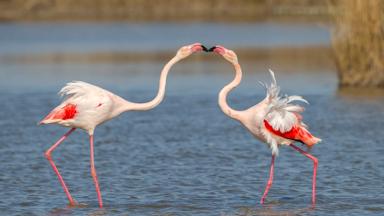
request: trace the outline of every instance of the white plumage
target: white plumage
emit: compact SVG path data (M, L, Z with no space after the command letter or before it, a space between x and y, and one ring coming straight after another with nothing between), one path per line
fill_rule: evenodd
M301 142L310 147L322 140L310 134L302 120L300 113L304 111L304 108L291 102L300 101L305 103L309 103L300 96L279 96L280 89L277 85L273 70L269 70L272 80L271 85L260 83L267 89L267 95L261 102L245 110L235 110L228 105L226 100L229 92L241 83L242 71L237 56L233 51L221 46L214 46L213 51L221 55L235 67L235 78L220 91L219 96L219 105L223 112L230 117L238 121L251 132L254 137L267 144L271 149L272 153L272 157L270 173L270 177L266 188L261 200L262 205L272 184L274 168L274 163L275 157L278 153L278 147L282 145L287 145L314 161L312 203L315 203L315 194L317 162L316 158L297 147L293 143L297 141Z
M294 101L299 101L309 104L306 100L300 96L295 95L291 96L287 96L281 97L279 94L280 89L277 85L276 79L273 71L269 69L272 79L272 83L268 87L265 83L264 85L267 89L267 101L268 105L266 111L265 120L267 120L269 124L273 127L273 129L284 133L291 130L294 126L301 123L301 117L300 113L304 111L304 108L300 106L295 104L290 103ZM302 124L303 126L306 124Z
M88 83L80 81L75 81L68 83L60 90L59 95L63 97L62 103L55 108L53 110L46 118L41 121L42 124L55 123L68 127L80 128L86 130L89 134L93 134L95 127L100 124L114 117L121 113L113 112L113 110L123 105L124 101L119 99L119 97L104 89ZM61 118L56 118L62 113L68 112L67 109L69 103L75 107L75 113L73 117Z
M83 129L88 132L90 140L90 151L91 173L95 186L100 208L103 206L102 200L94 163L93 136L96 126L117 116L126 111L139 110L148 110L157 106L164 98L166 84L166 80L168 73L174 64L195 52L205 49L200 43L193 44L181 47L173 58L166 64L161 72L160 76L158 93L155 98L148 102L142 103L132 103L104 89L88 83L80 81L75 81L68 83L61 89L59 93L63 98L62 103L52 110L39 124L57 124L71 128L68 132L46 151L45 155L59 179L60 182L66 194L71 206L77 205L69 192L69 190L59 172L51 157L51 152L77 128Z
M84 96L91 93L101 92L105 92L106 90L86 82L80 81L73 81L68 83L59 91L59 95L66 98L73 97L79 97Z

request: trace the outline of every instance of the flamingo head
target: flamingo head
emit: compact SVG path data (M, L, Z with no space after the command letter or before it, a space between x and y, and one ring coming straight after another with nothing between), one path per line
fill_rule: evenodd
M210 52L214 52L224 57L225 59L233 64L237 64L238 63L238 59L236 53L231 50L225 48L225 47L218 45L211 47L208 51Z
M187 45L182 47L178 50L177 55L181 58L185 58L194 53L194 52L203 51L207 52L208 50L207 48L200 43L193 43L195 44Z

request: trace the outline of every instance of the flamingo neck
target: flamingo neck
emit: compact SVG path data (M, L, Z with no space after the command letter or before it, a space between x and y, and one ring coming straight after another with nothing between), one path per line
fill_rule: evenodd
M126 108L125 111L132 110L142 111L149 110L157 106L163 99L165 94L165 90L167 78L169 72L173 65L182 59L177 55L171 59L163 68L160 75L158 92L156 96L150 101L142 103L135 103L129 102L126 104Z
M241 67L238 63L234 63L235 72L235 76L233 80L230 83L223 87L219 94L218 102L221 109L225 114L231 118L238 120L240 120L241 115L241 111L237 110L234 109L229 106L227 102L227 97L228 93L239 85L241 81L242 77L242 72Z

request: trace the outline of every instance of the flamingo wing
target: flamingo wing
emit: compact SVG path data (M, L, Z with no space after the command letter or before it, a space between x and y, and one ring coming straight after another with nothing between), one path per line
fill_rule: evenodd
M69 103L62 106L60 106L51 111L40 123L41 124L46 124L60 122L58 121L73 119L76 115L78 113L76 105L71 103Z
M51 111L39 124L45 124L56 123L77 118L80 113L80 111L85 112L92 112L91 108L95 108L101 106L108 98L106 95L107 91L101 88L91 84L85 82L79 81L75 81L68 83L60 90L59 95L65 98L62 103Z
M320 141L321 140L315 137L307 130L307 126L302 122L302 116L299 114L305 110L302 106L295 104L290 103L296 101L300 101L305 103L309 103L305 99L300 96L295 95L291 96L286 96L282 97L278 95L280 90L276 83L276 80L273 71L270 70L273 82L268 86L264 84L267 89L267 95L266 99L268 104L266 114L263 123L265 128L271 133L275 135L283 138L301 142L307 144L305 145L311 146Z
M59 91L59 95L65 98L65 100L72 99L89 96L91 94L102 94L107 91L106 90L94 85L81 81L75 81L68 83Z

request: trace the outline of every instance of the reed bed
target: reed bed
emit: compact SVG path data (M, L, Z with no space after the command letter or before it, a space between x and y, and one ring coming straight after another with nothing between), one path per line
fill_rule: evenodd
M334 0L329 2L329 7L334 20L335 26L332 39L333 51L339 75L339 82L341 87L384 87L384 1L380 0Z

